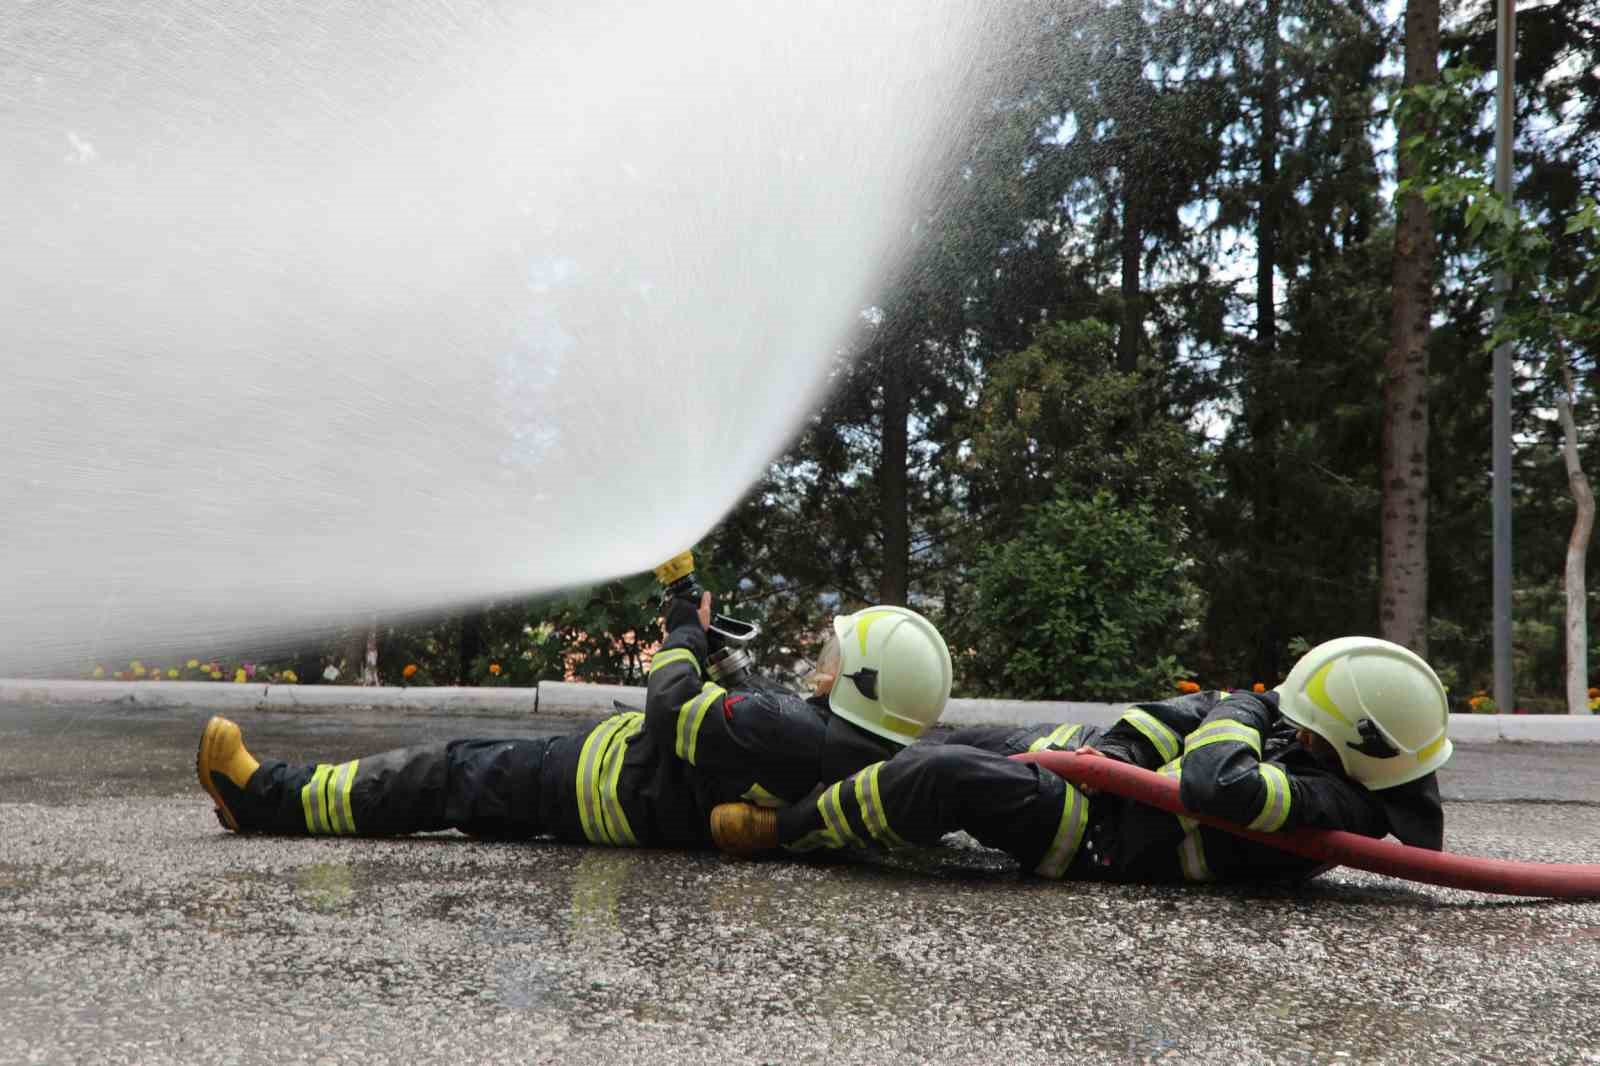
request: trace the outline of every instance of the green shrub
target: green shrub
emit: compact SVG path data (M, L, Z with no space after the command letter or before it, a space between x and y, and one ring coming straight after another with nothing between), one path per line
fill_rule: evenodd
M1183 635L1193 629L1199 611L1195 592L1183 576L1184 564L1176 546L1185 534L1181 523L1159 519L1148 504L1121 507L1107 491L1082 499L1060 487L1050 501L1031 509L1021 536L985 551L975 573L977 585L975 659L968 664L969 685L988 694L1023 699L1052 698L1111 700L1147 697L1170 691L1184 671L1175 654Z

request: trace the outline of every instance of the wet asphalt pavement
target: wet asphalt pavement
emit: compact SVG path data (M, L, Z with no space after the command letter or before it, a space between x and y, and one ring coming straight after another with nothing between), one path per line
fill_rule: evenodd
M202 713L0 705L0 1063L719 1063L1600 1063L1600 905L1479 896L1340 869L1297 889L1055 885L1023 878L997 853L955 846L892 862L742 864L711 854L480 843L452 834L393 840L239 838L219 829L192 772ZM1600 863L1600 748L1503 744L1463 749L1443 776L1450 850L1524 860ZM335 761L430 738L570 732L573 720L236 714L255 753L288 760Z

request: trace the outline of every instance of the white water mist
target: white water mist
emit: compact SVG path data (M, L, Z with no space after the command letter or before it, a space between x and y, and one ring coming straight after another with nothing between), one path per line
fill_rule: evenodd
M339 5L221 0L12 5L0 27L0 674L82 669L97 657L253 646L376 613L411 612L640 572L693 542L739 497L816 403L830 356L894 263L937 157L977 92L973 61L997 44L993 10L981 0L524 4L435 0Z

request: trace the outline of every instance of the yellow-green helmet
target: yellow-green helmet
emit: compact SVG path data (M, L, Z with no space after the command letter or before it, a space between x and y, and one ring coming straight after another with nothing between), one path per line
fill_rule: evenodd
M935 627L917 612L898 606L877 606L834 618L833 625L840 658L836 678L829 693L829 706L835 714L873 733L902 744L909 744L939 719L950 694L953 670L947 645Z
M1296 663L1278 691L1281 712L1285 718L1324 737L1337 752L1348 776L1374 790L1402 785L1436 770L1447 762L1454 749L1448 737L1448 705L1445 691L1436 674L1424 660L1403 646L1372 637L1343 637L1316 646Z

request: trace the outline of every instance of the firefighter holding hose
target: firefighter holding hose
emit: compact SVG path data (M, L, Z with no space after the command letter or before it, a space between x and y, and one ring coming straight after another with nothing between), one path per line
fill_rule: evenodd
M710 599L692 579L693 562L686 552L656 571L667 589L666 640L651 660L645 710L620 713L579 734L540 739L466 739L394 750L341 763L301 765L258 761L245 746L237 724L218 716L203 729L196 772L225 829L243 833L392 835L454 828L481 837L516 840L548 836L570 842L622 846L711 847L708 816L719 805L732 800L770 807L801 801L822 785L891 757L938 719L951 689L951 660L942 636L921 614L900 607L873 607L834 619L834 642L845 641L853 650L853 677L836 686L835 672L818 668L809 700L755 676L745 647L755 628L711 613Z
M1048 769L1008 757L1026 751L1078 749L1178 778L1185 808L1269 833L1307 827L1344 830L1379 839L1391 833L1407 844L1438 850L1443 844L1443 818L1436 773L1452 754L1444 689L1427 663L1404 647L1373 638L1346 637L1316 646L1296 663L1282 687L1268 693L1205 693L1134 705L1107 731L1075 725L1020 730L983 728L958 731L945 743L923 743L841 780L808 803L773 811L735 803L714 810L712 832L720 849L742 857L781 850L933 844L950 831L965 830L986 845L1008 851L1026 869L1046 878L1155 882L1301 878L1320 871L1311 860L1113 795L1088 795ZM842 678L852 667L848 645Z

